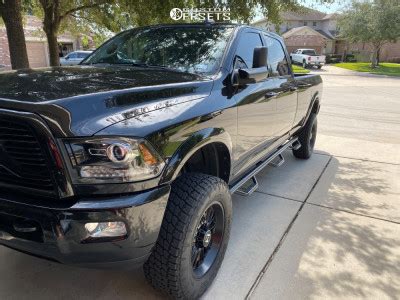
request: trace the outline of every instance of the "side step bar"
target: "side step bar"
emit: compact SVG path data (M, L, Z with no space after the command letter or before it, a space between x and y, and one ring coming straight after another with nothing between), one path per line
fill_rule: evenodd
M255 191L258 187L258 183L255 176L268 165L271 164L275 166L279 166L283 164L284 160L282 154L285 150L289 148L296 149L300 148L300 144L297 137L288 141L279 148L270 156L260 164L256 168L241 179L237 183L233 185L230 189L231 194L236 193L243 195L249 195ZM276 163L272 162L277 158L280 160Z
M274 167L280 167L285 161L285 160L282 154L279 154L276 158L278 159L273 160L269 165L273 166Z
M258 189L258 182L255 176L253 176L247 181L238 189L237 188L236 193L244 196L248 196L252 194L254 191Z

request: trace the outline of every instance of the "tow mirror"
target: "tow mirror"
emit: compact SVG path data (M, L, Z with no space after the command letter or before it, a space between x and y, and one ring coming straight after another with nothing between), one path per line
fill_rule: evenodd
M232 78L233 85L244 85L258 82L264 80L268 77L269 71L267 65L267 57L268 51L267 47L255 47L253 53L253 61L252 68L240 69L234 71Z
M239 69L238 72L238 81L239 85L254 83L264 80L268 77L268 68L266 67L259 67L257 68L243 69Z
M252 68L258 68L267 67L267 62L268 48L266 47L256 47L253 52L253 64Z

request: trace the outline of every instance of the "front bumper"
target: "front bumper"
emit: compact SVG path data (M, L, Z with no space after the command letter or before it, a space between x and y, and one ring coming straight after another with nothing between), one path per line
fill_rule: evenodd
M149 256L158 236L170 191L170 186L166 185L152 190L130 195L111 198L91 199L82 200L67 208L47 208L19 203L8 199L3 199L0 194L0 244L33 255L67 264L98 267L105 267L117 265L128 266L127 261L133 262L129 266L140 266ZM87 234L84 224L94 222L114 222L116 221L124 222L127 228L127 235L121 239L86 242ZM21 230L21 224L26 224L28 230ZM32 231L32 227L37 229Z

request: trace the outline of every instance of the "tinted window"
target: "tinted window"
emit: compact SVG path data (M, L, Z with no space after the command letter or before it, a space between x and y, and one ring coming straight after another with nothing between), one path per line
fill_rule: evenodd
M74 52L74 53L67 54L69 55L67 56L69 60L70 59L77 58L77 53Z
M78 54L78 58L86 58L89 54L90 53L86 53L80 52Z
M289 70L289 66L286 59L285 53L281 44L278 40L265 36L265 37L267 43L268 51L268 55L267 59L268 63L270 66L272 74L272 76L281 76L288 75L290 74Z
M191 26L173 27L168 27L140 28L127 31L120 34L103 45L90 57L83 64L133 64L143 65L162 66L186 72L212 74L216 72L220 64L228 41L233 29L231 26Z
M315 55L316 54L315 50L305 50L301 53L303 54L308 55Z
M251 68L253 64L253 60L254 48L263 46L262 43L260 35L257 33L248 32L243 34L240 38L236 54L237 55L241 57L248 68Z

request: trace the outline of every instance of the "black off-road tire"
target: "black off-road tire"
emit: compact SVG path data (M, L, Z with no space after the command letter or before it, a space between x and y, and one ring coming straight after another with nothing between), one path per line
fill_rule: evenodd
M298 150L293 149L293 155L298 158L303 159L309 159L312 155L313 152L316 139L317 131L317 116L315 113L311 113L311 114L305 125L301 130L298 136L301 146Z
M144 266L145 277L153 287L176 299L195 299L200 297L210 285L214 279L222 263L229 239L232 215L232 205L231 196L227 184L221 179L208 175L193 173L186 173L177 178L173 184L169 200L157 242L150 257ZM194 237L199 229L199 222L211 206L220 206L223 212L220 224L223 224L219 238L222 239L213 262L207 271L199 277L195 274L192 255Z

